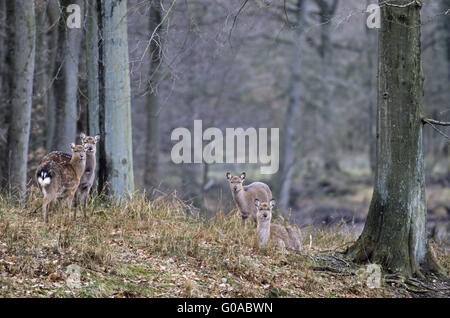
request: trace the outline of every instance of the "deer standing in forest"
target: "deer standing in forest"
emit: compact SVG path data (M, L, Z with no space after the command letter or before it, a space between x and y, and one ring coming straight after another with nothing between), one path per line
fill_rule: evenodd
M260 202L257 198L254 202L254 204L257 209L257 229L259 246L264 246L268 243L269 239L279 246L291 250L300 251L302 247L299 232L297 228L292 226L285 226L278 224L271 224L272 210L275 205L275 200L273 199L268 202Z
M230 172L227 172L226 175L227 179L228 179L233 198L236 204L242 218L243 222L244 228L246 228L247 220L250 217L256 224L257 220L257 210L254 203L256 198L263 201L269 201L272 197L272 193L268 185L264 183L260 182L254 182L249 185L245 186L242 184L246 177L246 173L244 172L239 176L232 176Z
M46 156L41 162L36 171L36 180L44 196L42 206L43 217L45 223L48 223L47 206L52 201L57 198L65 199L67 206L67 217L70 218L70 213L73 199L80 183L81 178L85 170L86 164L86 147L83 145L76 145L73 143L71 144L72 154L70 160L64 160L64 157L54 156Z
M75 200L75 208L78 204L78 199L80 197L83 208L84 219L87 219L87 200L90 190L92 187L95 179L96 163L96 144L100 139L100 135L92 136L87 136L83 133L81 133L80 136L81 143L86 147L86 165L85 170L81 178L79 186L74 196ZM71 154L66 153L58 151L54 151L49 154L42 159L41 163L45 161L51 160L61 162L69 162L71 159ZM74 214L74 220L76 217L76 208Z

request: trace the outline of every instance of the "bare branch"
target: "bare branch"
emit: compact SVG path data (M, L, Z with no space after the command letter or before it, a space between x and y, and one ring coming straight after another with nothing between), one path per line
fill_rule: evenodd
M433 125L446 126L450 126L450 122L445 122L439 121L432 119L427 118L423 118L422 121L425 123L427 123L431 125L435 124Z

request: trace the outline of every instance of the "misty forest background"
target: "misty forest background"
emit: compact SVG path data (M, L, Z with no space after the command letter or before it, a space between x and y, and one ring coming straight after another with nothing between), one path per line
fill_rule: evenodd
M28 187L34 183L33 174L40 160L46 153L55 150L69 151L69 142L78 141L80 131L92 136L100 132L98 190L112 180L111 167L124 151L129 160L122 164L120 174L126 178L112 186L111 193L146 189L149 196L176 191L181 198L190 201L206 215L213 216L218 210L229 211L234 206L224 172L247 172L247 182L264 181L270 185L280 205L278 211L289 214L292 221L302 226L344 222L361 230L371 200L374 174L377 94L377 30L366 28L366 7L374 1L304 0L286 1L254 0L124 1L116 8L112 7L110 20L102 17L98 10L100 1L62 0L35 0L31 20L25 14L23 25L14 20L14 5L9 0L0 0L0 181L4 191L24 191L17 172L24 168ZM280 128L280 171L274 175L260 175L258 164L173 164L169 152L175 143L170 140L172 129L184 126L192 131L196 119L203 120L203 128L252 127ZM450 0L425 1L422 10L422 60L425 79L423 100L425 116L445 121L450 121L450 20L448 16ZM424 146L429 230L436 240L448 241L450 210L450 147L447 139L429 126L424 129ZM20 36L20 27L32 20L35 25L34 63L30 66L29 54L22 63L32 72L31 122L25 165L11 159L19 133L15 124L13 83L27 71L15 72L14 61L24 55L14 53L14 45L27 44L26 38L14 43L14 35ZM80 30L66 28L66 8L71 3L80 4L82 17ZM128 125L132 135L128 137L113 125ZM109 31L122 34L119 43L107 37ZM443 133L449 134L448 127L439 127ZM113 17L112 9L121 11ZM104 137L110 126L110 137Z

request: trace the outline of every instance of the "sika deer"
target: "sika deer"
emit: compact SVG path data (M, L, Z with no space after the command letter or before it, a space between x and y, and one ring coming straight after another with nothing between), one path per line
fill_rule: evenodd
M257 199L265 201L269 201L272 197L272 193L268 185L264 183L260 182L254 182L247 186L244 186L243 183L246 177L246 173L244 172L239 176L232 176L230 172L226 172L226 176L229 182L231 191L235 202L240 212L243 222L245 229L246 227L247 220L250 216L254 222L257 223L257 210L254 203L256 198Z
M86 148L82 145L76 145L71 143L72 155L70 161L64 160L57 156L51 159L52 156L44 158L36 171L36 179L43 194L44 195L42 207L44 221L48 224L47 205L56 198L62 198L66 200L67 208L67 217L70 218L70 212L73 199L80 183L80 180L85 170L86 162Z
M260 202L257 198L254 203L257 208L257 224L258 242L260 246L265 246L270 239L279 246L291 250L300 251L302 247L298 228L291 226L285 226L278 224L271 224L272 210L275 204L275 200L272 199L269 203L265 202L260 203Z
M78 197L81 197L83 207L84 219L87 219L87 198L91 189L95 179L96 161L96 144L100 139L100 135L92 136L87 136L83 133L80 134L80 139L82 143L86 148L86 164L85 171L82 177L81 176L80 184L74 198L75 198L75 208L78 202ZM66 163L70 161L71 157L71 154L66 153L58 151L54 151L46 156L41 160L41 164L45 161L52 160L58 162L62 162ZM76 208L74 214L74 220L76 217Z

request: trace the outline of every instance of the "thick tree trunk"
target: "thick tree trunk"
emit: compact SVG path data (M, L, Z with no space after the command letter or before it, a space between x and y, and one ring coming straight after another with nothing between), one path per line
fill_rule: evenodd
M364 230L355 244L347 251L358 261L368 261L380 264L388 271L408 276L421 274L421 270L437 269L429 251L426 232L426 209L424 168L422 142L422 110L423 78L421 63L420 22L420 8L416 3L403 8L384 5L381 10L382 25L379 34L378 75L378 89L376 167L374 192ZM409 0L395 2L406 5Z
M127 0L101 0L103 44L102 52L103 56L104 104L104 133L105 139L104 148L106 164L106 173L109 184L109 193L118 198L134 192L133 158L132 149L132 136L130 90L130 83L127 30Z
M52 145L53 150L70 151L70 143L74 142L76 138L78 116L77 111L78 83L78 71L82 32L82 28L69 28L66 24L67 13L66 9L69 4L77 4L82 8L84 3L80 0L65 0L61 2L61 11L64 18L59 22L59 32L57 62L54 75L56 79L54 83L54 89L56 101L56 125Z
M14 49L14 81L12 90L11 111L11 123L8 135L9 161L9 180L12 190L17 190L23 196L26 190L26 182L28 151L28 147L30 128L34 64L35 62L35 42L36 34L34 8L34 1L18 1L14 3L15 30Z
M158 185L158 167L159 145L159 116L160 112L159 101L156 89L157 83L159 79L159 70L161 66L162 52L162 43L161 39L162 33L161 20L161 7L160 0L151 0L150 17L150 32L153 36L150 45L150 80L149 87L150 93L148 98L147 123L146 157L145 184L146 188L155 187Z
M285 116L284 130L282 142L282 150L280 170L278 177L278 200L279 206L285 218L289 217L288 210L289 206L292 178L295 161L295 150L296 138L298 134L297 130L299 113L301 104L301 89L302 67L302 52L301 47L304 42L304 31L306 0L297 0L296 9L296 18L295 39L292 49L291 59L290 63L291 69L290 90L288 104Z

